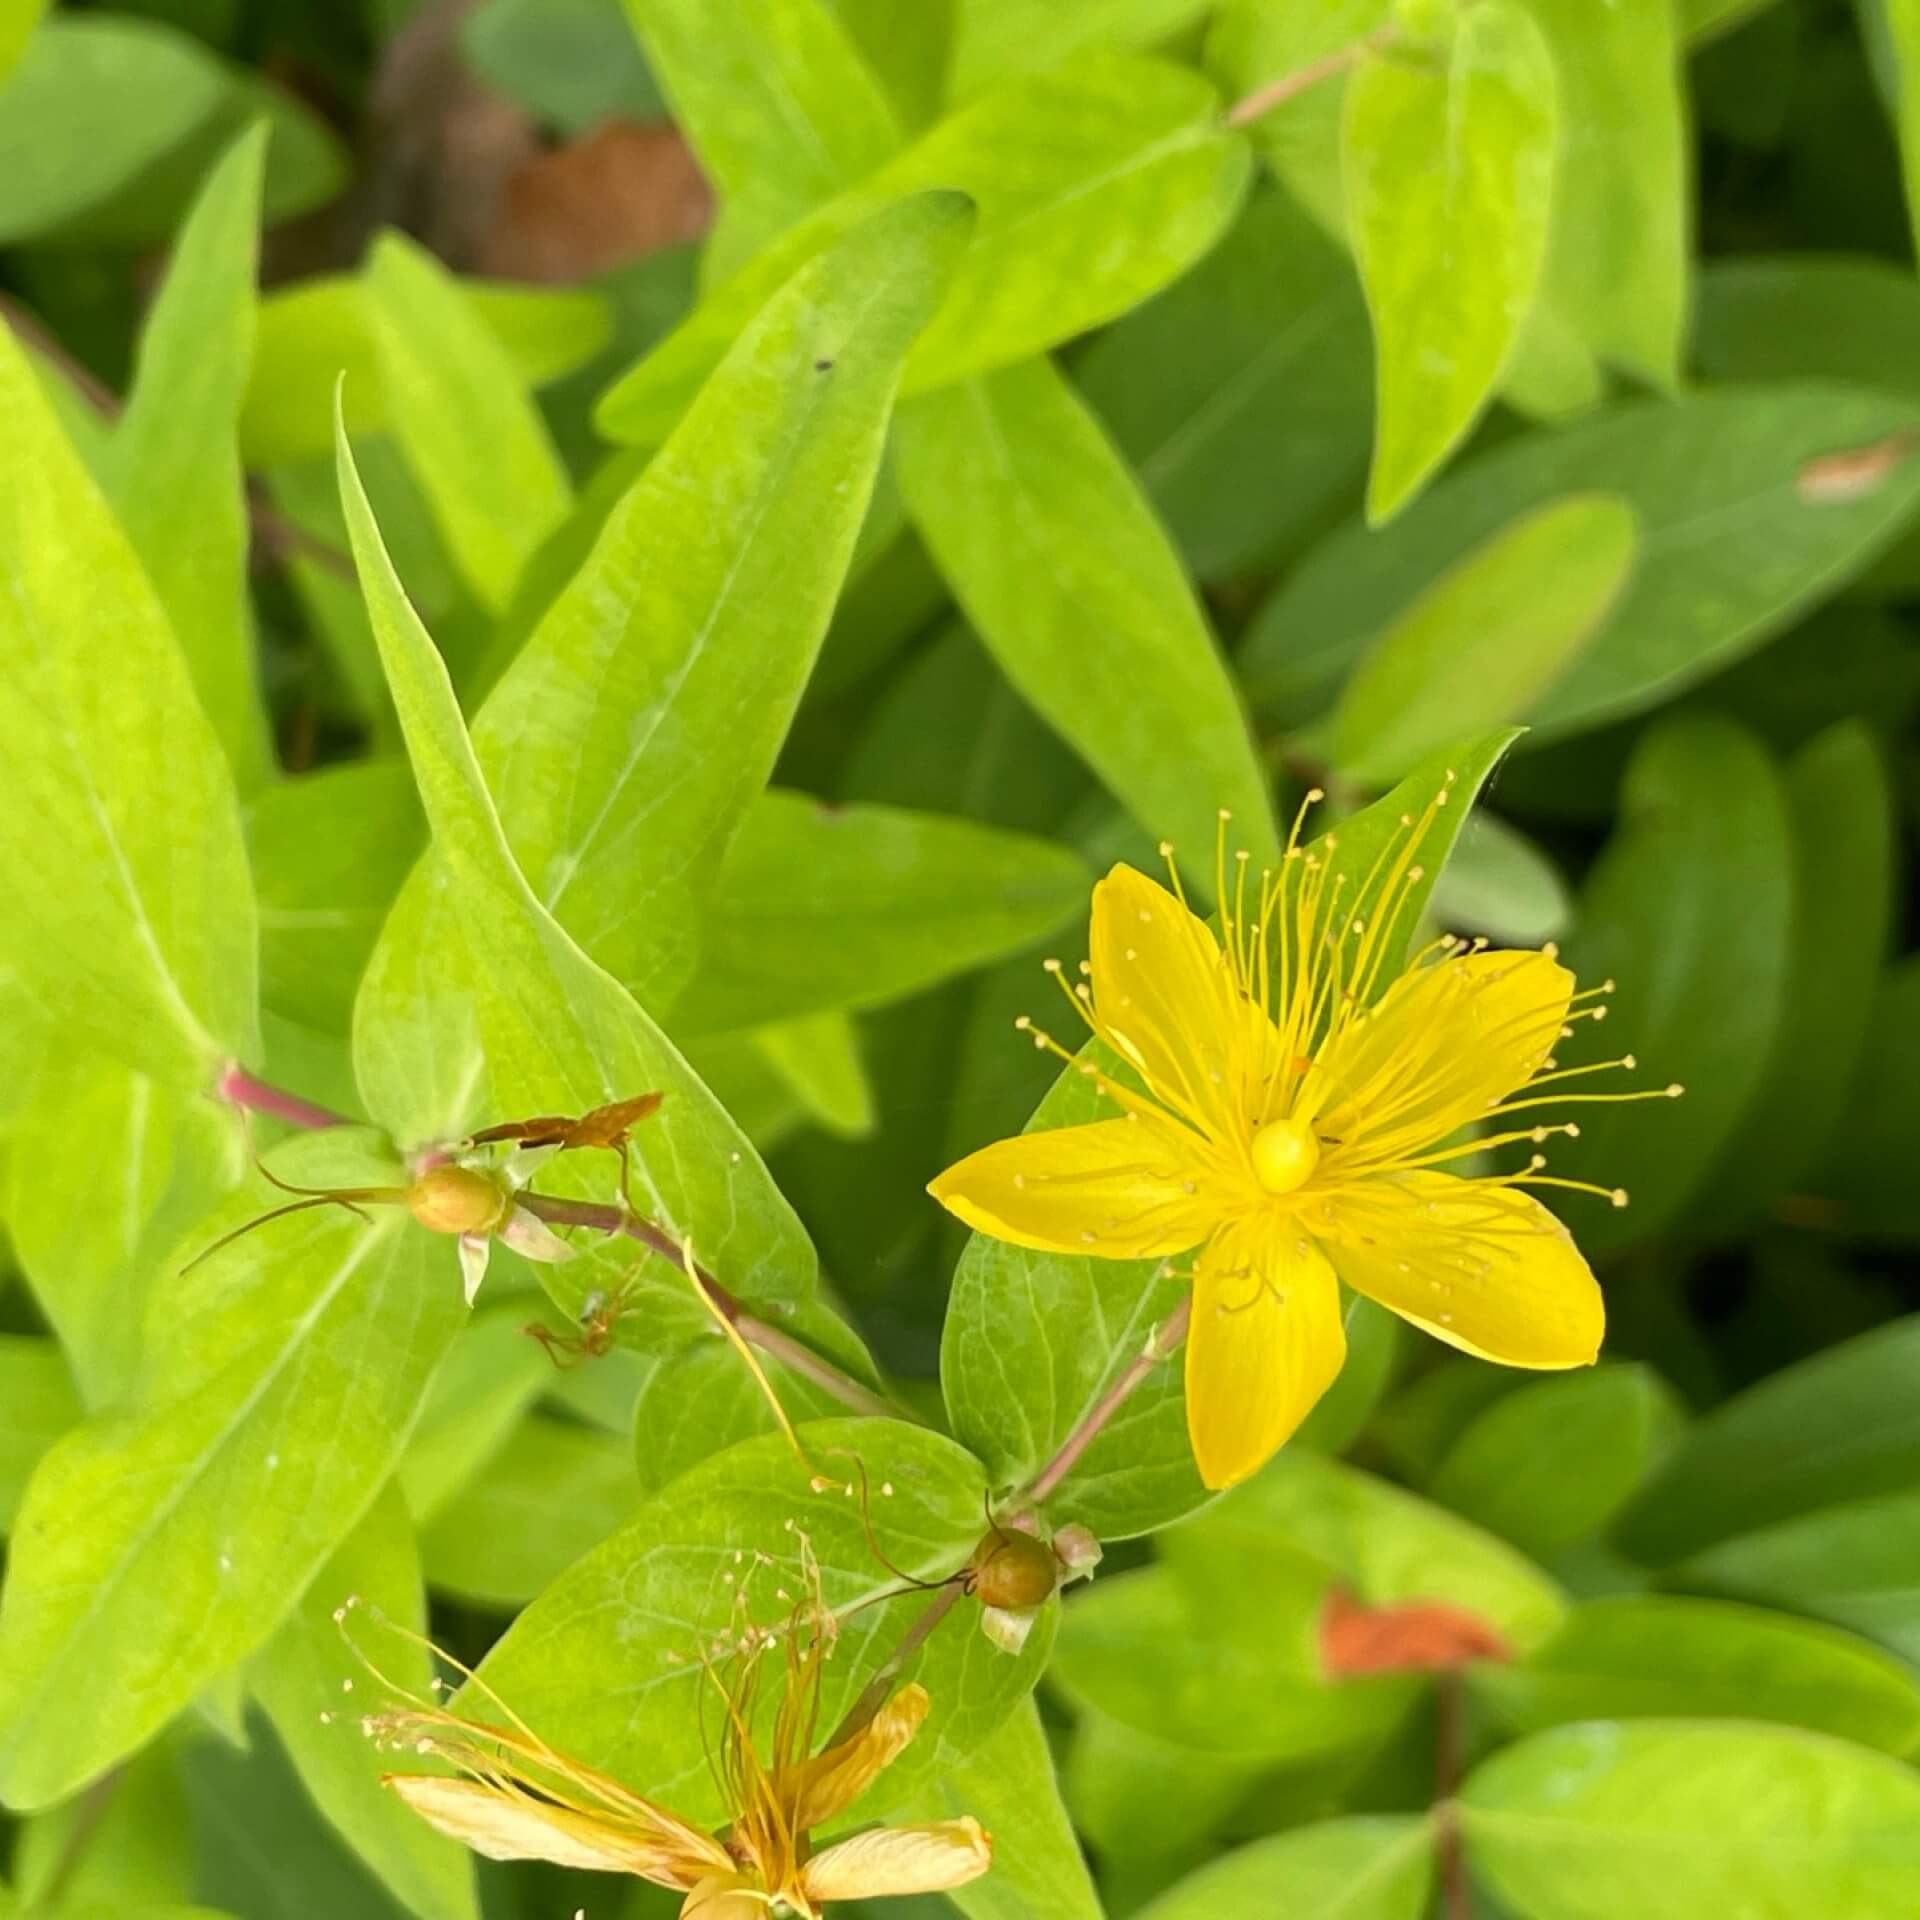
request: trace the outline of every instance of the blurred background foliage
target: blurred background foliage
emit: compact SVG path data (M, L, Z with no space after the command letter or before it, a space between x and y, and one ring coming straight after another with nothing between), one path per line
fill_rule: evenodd
M1865 1920L1920 1910L1920 1281L1920 962L1906 876L1920 816L1920 311L1900 131L1919 122L1920 26L1903 0L1631 0L1604 29L1581 0L1538 0L1530 17L1559 75L1560 171L1538 222L1545 274L1518 343L1478 343L1495 398L1373 398L1448 323L1394 221L1444 218L1382 142L1377 206L1353 185L1367 114L1339 74L1249 122L1256 176L1170 179L1163 262L1130 255L1060 346L905 412L776 781L728 861L672 1031L767 1157L884 1370L931 1412L959 1231L922 1189L954 1156L1022 1126L1053 1075L1012 1033L1052 948L1074 953L1090 874L1215 806L1226 753L1172 792L1141 731L1199 732L1169 663L1224 649L1283 806L1311 779L1351 807L1453 740L1527 721L1439 886L1435 919L1512 944L1560 940L1584 976L1620 982L1608 1034L1690 1098L1592 1121L1564 1169L1634 1190L1632 1208L1568 1213L1603 1274L1612 1324L1601 1368L1549 1380L1477 1366L1363 1311L1341 1386L1273 1471L1149 1544L1114 1546L1098 1583L1070 1599L1043 1698L1047 1733L1109 1913L1415 1920L1428 1904L1515 1920L1802 1912ZM251 605L219 613L162 512L134 533L176 615L259 644L270 729L204 692L248 802L274 1077L352 1112L347 1027L360 972L425 835L345 547L329 452L335 376L394 558L472 712L575 567L701 368L642 359L744 260L927 127L1113 49L1154 49L1169 87L1237 100L1378 28L1389 9L1348 0L822 0L873 100L843 105L819 180L729 141L726 108L662 83L618 0L151 0L54 8L0 0L0 312L31 349L75 445L108 483L182 424L140 421L136 369L167 350L238 382ZM555 1375L510 1299L482 1309L437 1385L400 1473L441 1632L468 1652L716 1440L638 1354ZM433 1914L391 1860L371 1859L235 1681L93 1795L13 1822L3 1913ZM112 1086L38 1090L32 1046L0 1031L14 1287L0 1289L0 1526L50 1440L115 1395L114 1300L195 1142L184 1110L162 1156L113 1140L51 1175L32 1145L125 1108ZM250 358L203 313L170 345L141 330L190 206L236 135L265 120L264 237ZM618 1912L624 1889L488 1866L487 1916ZM1092 1897L1071 1877L970 1911L1084 1916ZM86 1341L33 1303L51 1269L85 1273ZM633 1L664 74L696 73L664 7ZM1476 1885L1434 1884L1434 1821L1464 1833ZM752 1417L723 1360L701 1369L717 1432ZM997 426L1006 471L983 470L972 406ZM1778 1907L1738 1904L1757 1859L1778 1882ZM1780 1806L1819 1802L1824 1828L1782 1836ZM1098 231L1066 229L1061 258L1100 258ZM1510 139L1528 144L1524 61ZM1387 1637L1338 1631L1350 1603Z

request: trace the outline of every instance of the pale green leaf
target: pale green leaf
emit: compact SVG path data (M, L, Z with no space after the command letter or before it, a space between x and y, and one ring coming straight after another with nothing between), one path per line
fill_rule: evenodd
M250 528L235 434L252 351L265 128L257 126L238 141L209 176L169 261L167 276L141 333L135 378L110 450L108 490L181 644L201 704L219 736L242 794L259 787L273 772L273 753L258 683L248 578Z
M1047 1736L1036 1706L1029 1700L1018 1705L1000 1727L917 1801L895 1813L899 1821L975 1816L994 1838L993 1871L948 1896L970 1920L1103 1920L1103 1911L1063 1803Z
M1073 6L1059 6L1052 0L955 0L953 39L948 65L947 90L953 100L964 100L1009 77L1056 67L1085 48L1147 47L1174 36L1207 11L1207 0L1078 0Z
M1409 1817L1347 1818L1299 1828L1252 1844L1211 1863L1141 1910L1138 1920L1267 1920L1278 1898L1290 1909L1318 1920L1421 1920L1427 1909L1433 1877L1434 1833L1428 1820Z
M635 1201L742 1296L780 1304L829 1338L838 1323L813 1307L817 1265L804 1231L740 1131L626 990L588 959L532 895L509 851L441 661L396 580L355 471L343 428L340 444L342 492L363 583L434 842L416 880L440 927L424 947L388 936L356 1008L355 1063L370 1109L407 1142L457 1135L478 1118L586 1110L651 1090L664 1094L662 1110L641 1128L631 1155ZM541 1275L574 1305L633 1264L616 1243ZM593 1155L594 1166L554 1167L544 1178L549 1189L613 1197L618 1170L609 1155ZM413 1085L397 1048L452 1060L446 1107L425 1105L438 1089ZM686 1307L691 1284L671 1269L659 1290ZM843 1333L840 1349L859 1364L857 1343Z
M1545 1557L1598 1534L1657 1467L1678 1432L1681 1416L1671 1391L1643 1366L1623 1365L1526 1384L1504 1394L1472 1422L1435 1468L1427 1488L1432 1498L1537 1557Z
M1051 842L937 815L868 806L831 807L801 794L769 790L748 812L721 870L702 928L699 972L674 1008L675 1027L691 1032L723 1031L821 1011L866 1007L898 999L1044 938L1080 909L1093 878L1076 854Z
M806 1590L799 1541L804 1537L818 1566L823 1598L841 1620L836 1651L825 1672L818 1724L831 1729L930 1598L906 1593L872 1554L858 1501L845 1495L836 1477L859 1455L872 1490L872 1525L882 1551L909 1575L938 1579L962 1567L984 1527L979 1463L943 1436L889 1421L817 1422L802 1430L829 1488L811 1492L809 1472L776 1435L733 1447L682 1476L556 1582L518 1618L481 1666L481 1678L548 1742L703 1824L721 1813L702 1735L701 1696L712 1686L701 1661L716 1634L737 1623L736 1596L745 1582L747 1617L761 1624L779 1621ZM976 1603L962 1601L899 1674L926 1687L932 1708L916 1739L854 1809L862 1821L919 1798L980 1745L1032 1689L1052 1640L1052 1609L1042 1616L1021 1656L997 1652L980 1631Z
M45 1317L58 1335L88 1409L96 1414L124 1403L136 1379L144 1307L165 1254L239 1174L238 1139L230 1118L201 1095L180 1093L110 1059L74 1059L44 1071L14 1121L5 1214L16 1256Z
M231 771L198 701L174 634L129 542L63 435L12 332L0 332L0 595L0 735L8 742L8 802L0 835L0 887L10 904L0 931L0 952L69 1046L112 1052L170 1085L202 1091L225 1058L258 1050L255 913Z
M684 324L601 400L597 423L612 438L642 444L665 438L699 385L755 311L802 265L865 218L897 199L931 189L959 190L979 206L978 236L908 366L907 391L928 389L1023 358L1114 317L1173 279L1208 248L1228 224L1246 179L1247 148L1219 122L1217 97L1200 77L1171 65L1122 54L1094 54L1053 74L1003 87L943 122L892 162L791 229L711 292Z
M81 1418L81 1405L69 1368L56 1343L46 1338L20 1334L0 1334L0 1535L10 1529L28 1480L41 1456Z
M572 492L557 452L504 344L474 313L452 276L414 242L388 232L375 245L366 274L369 308L387 409L396 435L464 579L487 612L502 613L533 551L568 516Z
M1635 574L1601 635L1530 717L1536 740L1576 732L1652 705L1737 659L1860 572L1910 517L1920 493L1920 463L1894 464L1840 495L1806 491L1807 471L1829 456L1881 446L1920 423L1920 408L1908 400L1837 387L1781 383L1694 394L1676 403L1635 403L1558 433L1533 432L1447 477L1390 528L1373 532L1355 522L1323 542L1257 614L1242 652L1243 675L1256 710L1292 725L1319 712L1368 640L1452 566L1523 511L1571 492L1617 493L1634 509L1640 536Z
M1760 1086L1787 1006L1792 902L1790 823L1780 776L1762 747L1735 724L1712 716L1668 719L1644 737L1627 772L1618 830L1588 879L1566 961L1588 986L1614 980L1605 1024L1561 1050L1566 1065L1633 1054L1636 1070L1604 1076L1595 1091L1682 1086L1685 1096L1670 1103L1591 1106L1578 1116L1581 1135L1554 1148L1551 1171L1629 1193L1627 1207L1576 1198L1568 1213L1578 1239L1588 1252L1622 1245L1676 1225L1741 1124Z
M1471 1671L1472 1688L1524 1733L1591 1719L1691 1716L1768 1720L1802 1727L1899 1755L1920 1743L1920 1687L1901 1663L1848 1633L1757 1609L1704 1600L1649 1594L1605 1598L1576 1607L1553 1637L1517 1664L1481 1663Z
M1193 867L1205 868L1221 806L1233 809L1237 838L1264 865L1278 857L1265 780L1236 693L1194 592L1133 474L1067 380L1042 359L917 400L901 413L898 447L900 482L917 525L975 626L1019 692L1088 763L1149 833L1171 839Z
M1556 309L1600 358L1670 390L1678 385L1688 300L1690 176L1688 128L1674 0L1524 0L1545 36L1557 77L1561 144L1542 302Z
M724 197L751 196L756 213L774 233L891 160L902 142L899 127L881 85L825 0L625 0L626 11L709 179Z
M255 349L241 416L241 444L248 467L266 467L332 453L335 388L345 379L342 403L355 436L380 431L390 421L372 320L372 297L364 276L327 276L276 289L260 301ZM590 361L608 342L612 325L605 300L587 291L461 280L458 287L469 310L499 338L525 388L539 388Z
M351 1596L416 1634L427 1626L419 1556L404 1504L392 1487L382 1494L312 1582L299 1605L249 1667L248 1682L320 1813L386 1886L422 1920L471 1920L477 1913L472 1856L431 1829L383 1787L359 1723L363 1709L359 1691L372 1684L342 1632L337 1612ZM393 1681L424 1695L433 1676L429 1654L396 1638L377 1649L382 1671Z
M1189 275L1106 331L1074 362L1075 383L1109 429L1196 575L1211 581L1256 568L1276 550L1285 552L1358 503L1367 462L1371 413L1371 373L1362 297L1350 262L1285 192L1258 192L1224 240Z
M804 270L755 319L670 441L618 501L588 560L492 691L475 722L475 745L518 860L536 894L592 956L654 1005L664 1005L690 969L695 915L718 858L767 778L829 622L876 472L901 363L965 246L970 214L957 196L938 193L889 209Z
M1797 1920L1816 1913L1854 1920L1906 1920L1920 1876L1920 1777L1887 1757L1817 1735L1720 1721L1677 1721L1622 1725L1604 1721L1534 1736L1496 1755L1470 1775L1459 1798L1469 1861L1502 1902L1530 1920L1695 1920L1710 1912L1751 1920Z
M874 1092L862 1063L857 1025L843 1010L801 1015L759 1028L751 1036L752 1044L811 1119L841 1137L860 1138L872 1133L876 1118Z
M571 1565L617 1529L639 1506L642 1493L629 1447L619 1437L536 1414L519 1423L487 1465L485 1473L454 1495L422 1531L420 1549L430 1586L476 1605L512 1610L529 1604Z
M1879 0L1880 9L1894 53L1898 79L1897 122L1910 220L1916 235L1920 235L1920 0Z
M0 0L0 81L4 81L18 61L35 27L46 10L48 0Z
M1474 816L1434 889L1433 912L1447 928L1485 935L1501 944L1537 947L1564 934L1571 920L1571 902L1567 885L1554 861L1542 849L1501 818L1481 810Z
M1389 780L1447 741L1524 719L1591 641L1617 602L1631 571L1636 543L1633 509L1617 495L1572 495L1526 512L1433 583L1374 643L1344 688L1322 737L1333 767L1364 784Z
M153 1289L139 1410L78 1428L41 1461L16 1524L0 1622L0 1799L29 1809L61 1798L139 1746L211 1680L232 1668L269 1636L387 1480L432 1371L463 1317L453 1252L388 1209L368 1224L329 1209L280 1222L185 1273L173 1268ZM366 1136L340 1130L299 1138L273 1155L279 1176L300 1183L394 1181L398 1170L370 1158ZM201 1245L264 1206L258 1184L221 1203L194 1239Z
M1348 218L1375 335L1378 414L1368 497L1368 518L1377 525L1399 511L1469 432L1496 386L1533 304L1545 259L1557 140L1556 87L1551 54L1535 20L1514 0L1485 0L1460 12L1448 45L1436 53L1395 43L1365 53L1347 84L1340 150Z

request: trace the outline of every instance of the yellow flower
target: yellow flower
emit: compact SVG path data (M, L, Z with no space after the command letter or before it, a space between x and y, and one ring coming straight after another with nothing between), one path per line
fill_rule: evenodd
M1286 1441L1337 1375L1346 1351L1337 1281L1468 1353L1520 1367L1566 1369L1595 1359L1605 1324L1599 1289L1563 1224L1523 1188L1554 1185L1608 1191L1544 1174L1538 1153L1520 1173L1460 1174L1442 1169L1493 1147L1578 1132L1573 1123L1538 1124L1530 1112L1555 1100L1659 1096L1562 1094L1561 1084L1598 1067L1557 1068L1551 1051L1577 1018L1602 1018L1605 987L1581 995L1553 951L1486 951L1484 943L1441 938L1388 977L1389 955L1406 934L1420 842L1449 797L1444 786L1417 821L1411 815L1356 887L1334 857L1337 835L1300 845L1301 809L1280 865L1251 889L1243 853L1231 887L1220 858L1221 939L1188 909L1175 871L1172 891L1120 864L1094 888L1088 979L1067 998L1141 1084L1122 1085L1082 1060L1121 1117L1023 1135L974 1153L932 1182L931 1193L973 1229L1023 1247L1119 1259L1172 1256L1198 1246L1185 1364L1187 1413L1196 1462L1208 1487L1227 1487L1252 1472ZM1496 1123L1525 1109L1531 1117L1510 1129ZM1035 1043L1070 1057L1037 1029Z
M459 1770L453 1775L388 1774L383 1782L435 1828L492 1859L539 1859L570 1867L630 1874L685 1895L681 1920L764 1920L773 1913L818 1920L824 1902L943 1891L976 1879L991 1866L991 1838L974 1818L866 1830L814 1852L810 1831L843 1813L912 1739L928 1712L928 1695L917 1683L902 1688L848 1734L813 1754L823 1669L834 1638L834 1618L814 1597L777 1628L740 1627L729 1673L705 1669L719 1702L720 1724L708 1743L732 1822L716 1836L549 1747L496 1699L509 1726L483 1725L422 1702L368 1718L365 1728L382 1747L434 1756ZM762 1761L752 1735L763 1657L776 1642L785 1649L783 1693L773 1709L769 1759Z

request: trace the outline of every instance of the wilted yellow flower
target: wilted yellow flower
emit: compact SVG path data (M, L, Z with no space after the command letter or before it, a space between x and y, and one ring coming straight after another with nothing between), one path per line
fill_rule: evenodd
M973 1818L866 1830L814 1852L810 1830L840 1816L912 1739L928 1712L928 1694L915 1683L901 1688L858 1728L814 1754L822 1676L834 1633L833 1617L813 1597L778 1628L737 1627L729 1670L705 1669L721 1719L708 1743L731 1823L716 1836L551 1748L494 1697L509 1726L482 1725L423 1702L368 1718L365 1729L385 1748L420 1753L451 1763L456 1775L388 1774L383 1781L434 1827L492 1859L540 1859L564 1866L629 1874L684 1894L683 1920L766 1920L770 1912L818 1920L823 1903L947 1890L977 1878L991 1865L991 1838ZM784 1688L773 1712L769 1759L762 1761L752 1734L764 1658L776 1643L784 1649Z
M1625 1194L1547 1175L1537 1153L1522 1172L1462 1174L1442 1170L1486 1149L1578 1131L1530 1117L1553 1101L1644 1097L1562 1093L1564 1082L1621 1062L1558 1069L1551 1050L1576 1019L1603 1017L1606 986L1581 995L1553 951L1486 951L1483 943L1440 938L1388 977L1388 955L1405 936L1420 843L1449 796L1443 786L1418 820L1411 816L1356 886L1331 858L1338 836L1301 846L1302 807L1279 867L1251 887L1243 854L1231 883L1220 858L1221 939L1173 892L1123 864L1094 888L1088 982L1067 989L1070 1002L1141 1083L1124 1086L1083 1061L1122 1117L1024 1135L978 1151L933 1181L930 1192L975 1230L1044 1251L1125 1259L1175 1255L1199 1246L1185 1364L1190 1435L1202 1479L1217 1489L1251 1474L1289 1437L1337 1375L1346 1352L1337 1279L1467 1353L1527 1368L1567 1368L1595 1359L1605 1323L1598 1287L1562 1223L1523 1188L1582 1187L1624 1204ZM1067 1053L1036 1029L1036 1044Z

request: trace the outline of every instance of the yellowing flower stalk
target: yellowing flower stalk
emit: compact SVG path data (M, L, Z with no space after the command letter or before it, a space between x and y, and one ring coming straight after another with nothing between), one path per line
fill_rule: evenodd
M1605 1318L1598 1286L1563 1224L1525 1189L1563 1186L1626 1203L1625 1193L1550 1175L1538 1151L1515 1173L1452 1172L1472 1155L1579 1132L1576 1122L1541 1118L1549 1104L1677 1096L1678 1086L1640 1093L1568 1091L1568 1083L1634 1059L1560 1068L1552 1050L1580 1019L1601 1020L1611 983L1582 994L1554 951L1502 951L1446 936L1389 971L1410 930L1422 840L1451 795L1452 775L1417 819L1411 814L1357 885L1335 858L1336 833L1302 846L1303 804L1278 867L1250 883L1246 855L1217 859L1221 937L1189 909L1167 847L1173 891L1119 864L1094 889L1087 979L1069 987L1057 962L1048 962L1079 1016L1139 1080L1135 1087L1081 1061L1120 1116L1006 1139L968 1157L931 1183L932 1194L976 1231L1036 1250L1121 1259L1177 1255L1198 1247L1184 1373L1191 1440L1202 1479L1216 1489L1245 1478L1285 1442L1338 1374L1345 1352L1339 1283L1468 1353L1516 1366L1554 1370L1593 1361ZM1075 1057L1024 1018L1038 1046Z
M866 1830L815 1851L811 1831L844 1813L913 1738L929 1710L928 1694L915 1683L897 1690L865 1723L814 1753L822 1678L835 1636L835 1620L815 1592L780 1627L736 1627L728 1668L703 1667L719 1715L707 1743L731 1823L715 1835L548 1746L495 1695L485 1695L508 1725L481 1725L418 1699L362 1723L379 1746L450 1762L454 1774L392 1773L383 1782L435 1828L492 1859L538 1859L569 1867L629 1874L683 1894L682 1920L766 1920L771 1913L820 1920L824 1903L942 1891L978 1878L991 1864L991 1838L973 1818ZM775 1644L783 1650L782 1692L772 1711L768 1756L763 1761L753 1735L765 1659Z

